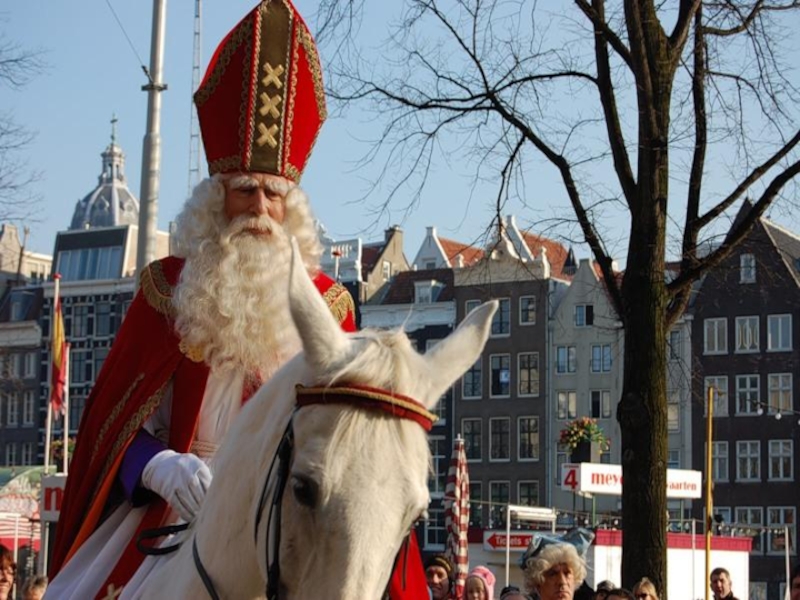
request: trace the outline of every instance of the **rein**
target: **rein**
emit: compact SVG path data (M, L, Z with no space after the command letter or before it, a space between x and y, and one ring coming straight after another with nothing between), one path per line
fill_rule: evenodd
M414 421L428 432L438 417L430 412L420 403L412 398L388 391L361 385L354 385L335 387L306 387L296 385L296 408L289 421L271 463L260 494L254 528L254 541L257 547L259 527L266 509L269 488L275 474L275 482L267 518L267 539L265 548L267 571L266 600L278 600L280 581L280 563L279 559L282 501L289 475L291 458L294 446L293 418L299 408L314 405L345 404L359 408L380 410L394 417ZM217 600L219 596L199 556L195 537L192 550L195 566L212 600Z

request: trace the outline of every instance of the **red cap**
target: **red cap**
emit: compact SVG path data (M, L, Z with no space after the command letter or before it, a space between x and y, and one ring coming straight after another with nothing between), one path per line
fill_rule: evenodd
M215 51L203 80L194 96L210 174L230 172L261 172L279 175L298 182L327 113L319 57L315 43L305 23L289 0L263 0L228 34Z

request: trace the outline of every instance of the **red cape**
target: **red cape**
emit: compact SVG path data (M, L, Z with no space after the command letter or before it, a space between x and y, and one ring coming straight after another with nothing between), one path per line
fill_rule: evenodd
M193 439L209 369L205 364L191 359L175 334L171 301L172 289L178 280L184 261L173 256L150 264L141 274L139 290L124 320L85 406L75 450L71 462L72 477L68 477L50 564L50 578L54 577L63 565L95 530L105 516L119 501L118 494L111 495L124 453L136 434L158 406L169 381L173 380L173 402L180 398L181 410L173 410L170 428L169 447L179 452L187 452ZM321 273L313 281L346 332L355 330L353 299L344 287ZM135 535L102 590L112 583L117 589L128 581L145 557L135 549ZM160 526L167 513L167 504L162 500L151 503L139 530Z

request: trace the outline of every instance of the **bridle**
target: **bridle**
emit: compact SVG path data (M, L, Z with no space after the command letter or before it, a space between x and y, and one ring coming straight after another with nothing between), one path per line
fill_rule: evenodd
M285 429L264 481L257 507L254 531L254 544L258 546L258 532L266 509L269 489L274 475L274 485L267 518L267 540L265 549L267 570L266 600L278 600L280 581L280 544L282 500L288 480L294 443L293 419L300 408L313 405L344 404L363 409L383 411L395 417L414 421L426 430L430 430L437 417L416 400L393 392L361 385L346 385L335 387L306 387L296 385L296 406ZM195 536L192 543L192 552L195 566L202 581L212 600L220 599L211 579L200 558Z

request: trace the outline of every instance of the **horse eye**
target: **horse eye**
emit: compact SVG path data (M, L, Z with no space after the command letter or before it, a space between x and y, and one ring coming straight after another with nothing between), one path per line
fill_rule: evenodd
M292 491L298 503L309 508L314 508L317 503L319 492L318 484L308 477L300 475L296 475L292 477Z

